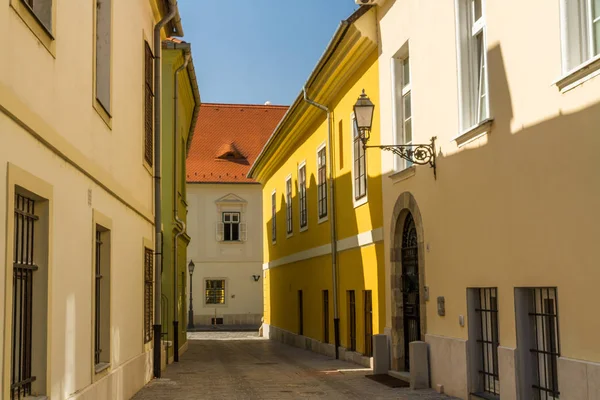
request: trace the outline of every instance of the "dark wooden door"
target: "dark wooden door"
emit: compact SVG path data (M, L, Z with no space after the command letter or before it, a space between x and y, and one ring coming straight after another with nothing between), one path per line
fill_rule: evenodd
M404 331L405 363L405 368L408 372L410 366L409 353L409 346L410 342L421 340L420 320L419 293L418 248L417 234L414 221L412 215L408 214L404 224L401 256L402 268L402 291Z

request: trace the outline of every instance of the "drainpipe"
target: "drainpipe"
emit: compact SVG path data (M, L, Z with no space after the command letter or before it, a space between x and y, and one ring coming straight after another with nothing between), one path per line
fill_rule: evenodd
M178 238L185 233L186 226L185 222L179 219L178 214L178 207L179 203L177 185L179 160L177 159L179 138L178 131L178 81L179 73L186 68L191 57L191 53L187 53L183 64L175 71L174 80L174 159L176 160L174 170L175 177L173 186L174 192L174 219L178 225L178 231L175 236L174 251L174 266L173 270L174 278L174 318L173 322L174 332L174 361L179 362L179 331L178 327L179 321L178 284Z
M169 11L167 15L155 25L153 34L154 44L154 90L155 94L154 105L154 192L155 218L154 217L155 230L155 302L154 306L155 310L154 325L153 370L155 378L161 378L161 301L162 289L161 285L162 255L162 240L161 187L161 73L161 30L169 21L173 19L177 12L177 7L176 0L169 0Z
M334 313L334 335L336 359L339 358L340 335L339 324L338 301L337 266L337 243L336 220L334 181L334 154L332 146L331 113L327 107L308 98L306 87L303 88L304 99L307 103L322 110L327 113L327 122L328 130L327 145L329 152L330 167L329 170L329 187L330 191L329 202L329 209L331 214L330 229L331 240L332 260L332 275L333 291Z

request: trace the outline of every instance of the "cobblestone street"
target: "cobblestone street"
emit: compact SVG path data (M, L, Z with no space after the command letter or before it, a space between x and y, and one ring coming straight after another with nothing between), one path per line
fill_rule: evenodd
M152 381L133 398L137 400L235 399L371 399L438 400L451 398L429 391L413 391L403 388L391 388L366 378L370 371L356 365L336 360L307 351L260 338L253 332L195 332L189 334L190 340L189 350L182 356L180 362L169 366L161 379Z

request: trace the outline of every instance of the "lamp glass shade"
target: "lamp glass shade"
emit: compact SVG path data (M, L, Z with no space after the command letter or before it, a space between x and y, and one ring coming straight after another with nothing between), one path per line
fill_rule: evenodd
M191 275L194 271L195 265L193 262L194 261L190 261L188 265L189 272Z
M372 122L374 110L375 105L371 101L368 97L363 90L354 107L354 111L357 127L361 132L366 130L370 130L372 126Z

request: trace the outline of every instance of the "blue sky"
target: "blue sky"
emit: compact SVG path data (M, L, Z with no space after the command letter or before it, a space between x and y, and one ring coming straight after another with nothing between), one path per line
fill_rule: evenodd
M207 102L263 104L267 100L275 104L290 104L298 94L341 21L346 18L358 7L353 0L178 0L185 35L184 40L192 43L193 57L202 101Z

